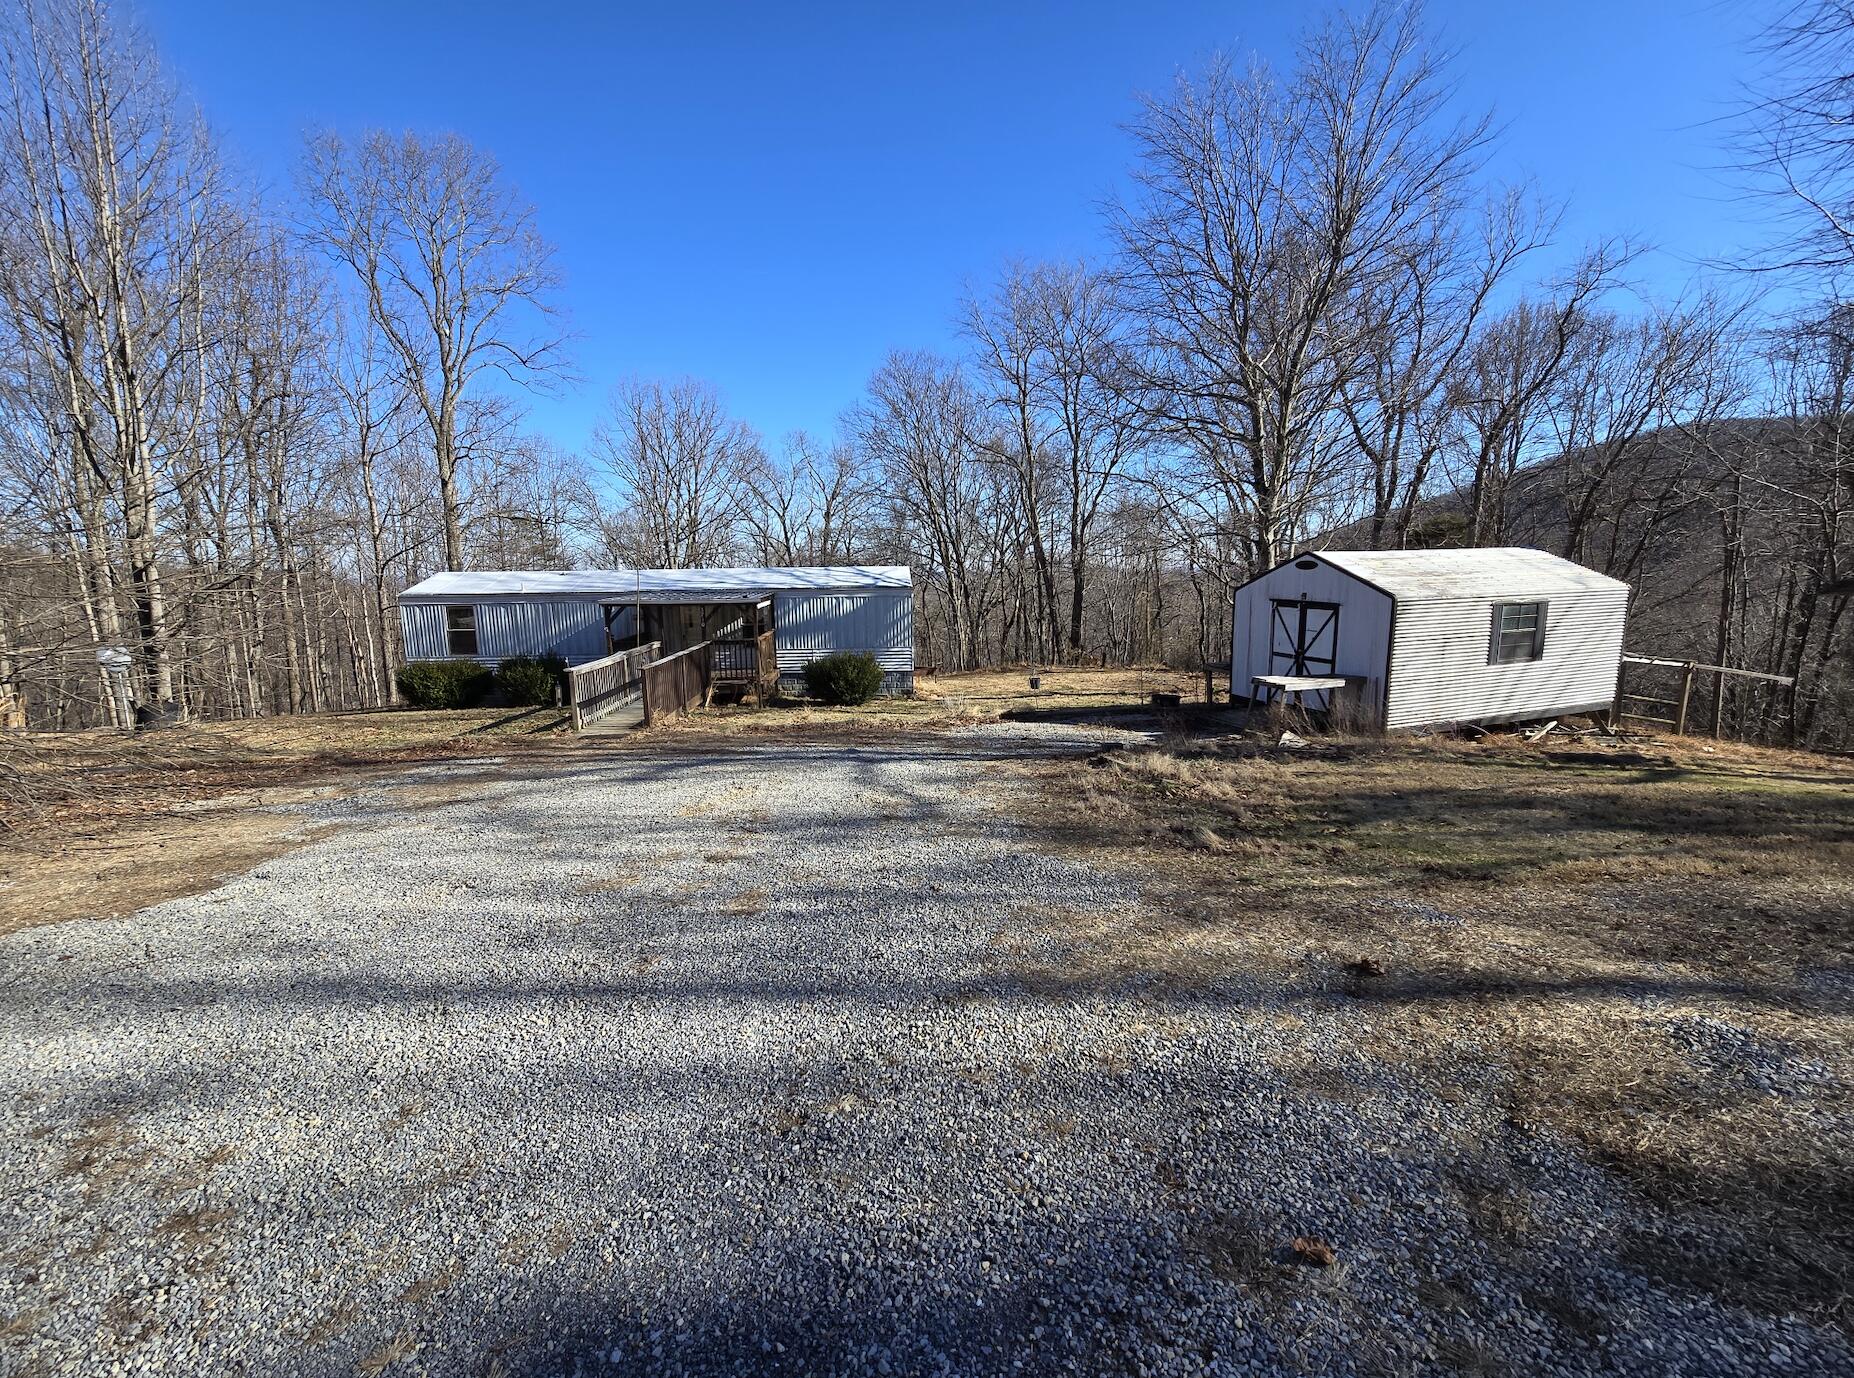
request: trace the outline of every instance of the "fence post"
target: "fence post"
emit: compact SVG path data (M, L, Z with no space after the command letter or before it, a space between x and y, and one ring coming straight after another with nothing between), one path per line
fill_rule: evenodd
M1627 674L1627 661L1619 661L1615 693L1609 716L1609 727L1612 732L1618 731L1621 725L1623 700Z
M1688 662L1683 666L1676 719L1676 735L1685 735L1687 727L1691 692L1696 670L1695 663Z

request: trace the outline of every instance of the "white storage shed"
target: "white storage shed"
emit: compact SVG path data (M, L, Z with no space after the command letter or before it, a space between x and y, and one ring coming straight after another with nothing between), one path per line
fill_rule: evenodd
M471 571L438 573L406 590L398 599L406 660L468 658L490 665L510 656L560 655L569 665L595 660L640 641L661 641L667 654L702 641L741 635L742 626L771 627L780 678L795 683L810 660L838 649L873 653L884 672L884 692L911 693L915 668L911 571L907 565L543 571Z
M1256 675L1362 678L1362 707L1388 730L1459 722L1511 722L1606 710L1615 696L1629 597L1628 584L1534 548L1304 552L1243 585L1235 594L1231 668L1231 698L1248 698Z

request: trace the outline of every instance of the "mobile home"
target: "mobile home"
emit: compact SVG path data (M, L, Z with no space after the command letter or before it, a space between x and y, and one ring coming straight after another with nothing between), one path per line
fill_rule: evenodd
M780 679L796 685L810 660L840 650L869 652L883 668L885 693L911 693L914 669L912 581L907 565L543 571L469 571L438 573L406 590L398 599L406 659L468 658L490 665L512 656L557 655L574 666L641 642L660 641L666 655L703 641L771 631Z

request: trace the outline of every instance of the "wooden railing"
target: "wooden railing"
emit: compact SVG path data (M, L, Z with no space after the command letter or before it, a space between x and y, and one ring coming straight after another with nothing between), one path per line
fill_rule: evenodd
M652 725L689 708L705 705L713 688L712 643L704 642L667 657L653 661L642 668L643 703L646 726Z
M754 638L713 639L711 661L714 682L718 684L746 684L753 687L763 699L775 688L778 676L774 633L769 630Z
M643 669L661 655L661 642L651 642L568 669L566 677L567 696L572 726L577 733L615 708L634 701L643 689Z
M1619 670L1616 696L1611 709L1610 722L1613 729L1626 719L1671 727L1677 735L1685 735L1688 729L1694 683L1698 675L1710 675L1713 681L1710 701L1709 732L1712 737L1721 736L1724 680L1728 676L1787 687L1793 684L1791 677L1723 666L1624 653ZM1667 699L1626 692L1630 666L1679 671L1677 698ZM1657 708L1671 715L1663 717L1631 710L1627 705Z

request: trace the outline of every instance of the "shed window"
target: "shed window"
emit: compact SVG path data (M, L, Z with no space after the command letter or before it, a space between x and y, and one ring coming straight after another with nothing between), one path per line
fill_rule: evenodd
M1495 604L1493 610L1489 663L1496 664L1541 659L1544 646L1547 602L1512 602Z
M454 656L475 656L477 652L476 610L472 605L446 606L445 612L449 655Z

